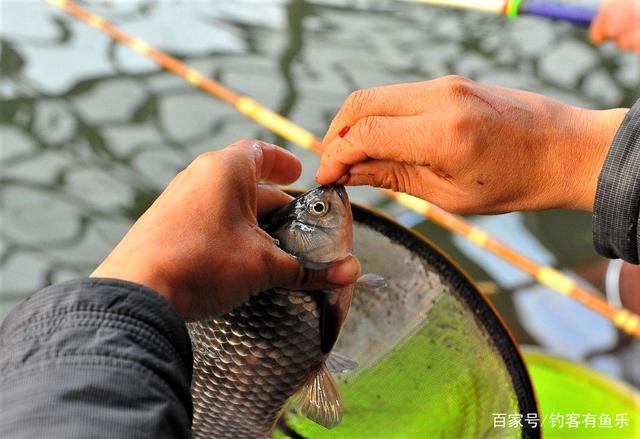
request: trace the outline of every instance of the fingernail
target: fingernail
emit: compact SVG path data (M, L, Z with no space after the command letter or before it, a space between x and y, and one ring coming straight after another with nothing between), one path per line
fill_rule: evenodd
M349 180L350 175L349 174L345 174L336 181L336 184L343 185L345 185Z
M342 138L348 133L351 127L352 126L346 125L348 126L345 126L339 131L338 136Z

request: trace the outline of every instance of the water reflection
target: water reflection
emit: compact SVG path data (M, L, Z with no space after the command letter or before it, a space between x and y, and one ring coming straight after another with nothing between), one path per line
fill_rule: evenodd
M3 100L0 131L1 201L0 317L18 300L46 283L86 275L110 249L168 181L198 153L223 146L240 137L256 137L283 142L229 108L91 28L39 1L2 0L0 95ZM621 53L612 47L592 48L586 41L586 32L567 24L524 18L511 22L498 17L438 9L392 1L292 1L288 2L226 1L135 1L119 2L84 1L84 5L126 31L174 55L238 91L251 96L320 135L346 95L353 89L397 82L419 81L450 73L461 74L485 82L528 89L588 108L630 106L640 95L640 57ZM593 262L588 215L564 212L520 215L518 223L555 254L549 262L568 269ZM447 250L476 278L487 279L489 274L441 229L426 222L418 228ZM355 201L381 206L397 216L405 212L373 191L359 188L351 192ZM311 187L317 156L294 148L306 166L298 187ZM519 327L510 300L498 299L512 326L524 340L531 340Z

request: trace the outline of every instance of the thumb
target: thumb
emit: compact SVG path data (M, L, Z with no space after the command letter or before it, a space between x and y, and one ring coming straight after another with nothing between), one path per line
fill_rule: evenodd
M311 269L303 266L296 258L278 248L272 255L272 260L269 266L272 270L271 277L273 283L273 287L278 287L290 289L301 289L308 290L333 288L345 286L355 283L359 276L361 270L359 261L354 257L350 255L326 268L322 269Z

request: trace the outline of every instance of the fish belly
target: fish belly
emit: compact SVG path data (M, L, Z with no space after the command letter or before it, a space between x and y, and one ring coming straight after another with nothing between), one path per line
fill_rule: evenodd
M320 351L319 310L315 297L311 293L282 290L270 290L253 297L245 304L218 319L196 322L188 324L194 355L192 389L194 411L193 432L195 438L262 438L268 436L289 398L300 389L323 362L326 356Z

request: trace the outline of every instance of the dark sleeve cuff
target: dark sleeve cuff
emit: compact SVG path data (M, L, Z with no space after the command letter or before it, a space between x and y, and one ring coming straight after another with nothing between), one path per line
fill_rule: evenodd
M13 309L0 327L0 410L2 417L0 424L0 437L63 437L67 438L158 437L186 437L190 435L192 412L190 385L192 370L191 344L185 324L171 305L157 293L141 285L115 279L83 279L63 283L43 289Z
M634 264L640 264L640 99L627 114L622 124L616 133L599 177L594 208L593 225L594 248L602 255L609 258L620 258Z

